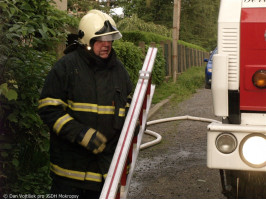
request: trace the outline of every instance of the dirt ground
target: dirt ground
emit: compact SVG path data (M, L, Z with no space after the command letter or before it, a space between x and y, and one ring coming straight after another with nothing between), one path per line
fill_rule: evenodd
M225 198L221 192L221 186L219 174L219 170L207 168L206 164L207 134L207 125L210 123L188 120L183 120L157 124L146 128L159 133L162 137L161 143L149 148L140 151L135 171L134 176L131 182L128 198L135 199L220 199ZM188 115L192 116L215 119L220 121L221 120L213 115L212 104L211 90L203 89L199 89L191 98L177 105L174 101L170 101L151 117L148 121L165 118ZM144 135L142 142L144 143L153 139L149 135Z

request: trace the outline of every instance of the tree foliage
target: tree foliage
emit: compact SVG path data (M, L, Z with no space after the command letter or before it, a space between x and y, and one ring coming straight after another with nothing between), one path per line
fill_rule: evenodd
M187 41L191 43L197 44L209 50L213 50L215 48L217 40L217 24L218 16L219 0L207 0L197 1L187 0L183 0L182 3L180 33L180 39Z
M88 0L69 0L69 4L74 9L86 12L91 9L95 8L103 11L112 14L111 9L118 7L122 7L124 12L124 18L120 18L114 15L115 20L119 22L119 28L126 31L134 31L138 30L145 31L150 31L152 26L160 25L155 33L170 37L171 36L173 23L173 0L120 0L110 1L106 0L102 1ZM189 0L182 0L181 3L180 35L179 39L191 43L201 46L206 49L211 50L216 46L217 34L217 24L219 4L220 0L203 0L199 1Z
M155 24L152 22L146 22L143 20L137 17L138 16L134 14L130 17L128 17L121 20L117 23L117 26L120 31L141 31L154 33L167 37L171 37L172 33L168 28L162 25Z
M203 0L199 1L189 0L182 0L181 3L180 35L179 39L187 42L195 44L201 46L206 49L211 50L215 47L217 38L217 22L218 16L219 0ZM146 0L144 3L144 0L135 0L129 1L121 0L117 0L124 9L125 17L134 18L134 14L135 15L142 20L146 22L151 22L155 24L164 25L171 33L173 24L173 0Z
M98 9L100 10L102 8L99 2L100 1L90 0L68 0L67 3L68 10L72 12L75 15L79 17L83 16L86 13L90 10L93 9Z
M171 29L172 23L173 5L172 0L153 0L147 1L141 0L137 0L127 1L119 0L117 1L121 3L121 5L124 9L125 18L126 17L130 17L135 14L141 19L147 22L154 22L152 23L163 25Z
M1 144L0 151L0 181L1 185L0 190L0 194L14 192L25 194L29 193L33 194L37 193L39 194L47 192L49 179L47 175L49 168L47 164L49 160L48 150L49 146L49 136L46 129L37 113L37 107L40 89L41 89L47 72L56 60L54 49L60 41L64 40L67 34L67 29L69 25L73 25L77 22L65 13L58 10L51 5L52 1L34 0L1 0L0 3L0 140ZM38 173L46 171L46 175ZM37 184L36 180L40 181Z
M68 5L67 3L68 9L68 10L76 16L78 17L82 17L85 14L90 10L93 9L97 9L109 14L116 14L111 10L114 8L120 7L119 6L120 3L118 1L108 0L68 0Z

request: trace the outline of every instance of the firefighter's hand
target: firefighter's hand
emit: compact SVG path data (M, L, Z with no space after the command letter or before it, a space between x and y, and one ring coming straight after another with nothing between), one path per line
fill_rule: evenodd
M140 130L140 123L138 119L136 126L134 134L135 137L139 135L138 134Z
M78 139L78 143L94 153L95 154L101 153L104 149L105 149L107 140L105 136L96 130L92 128L91 128L85 132L81 133Z

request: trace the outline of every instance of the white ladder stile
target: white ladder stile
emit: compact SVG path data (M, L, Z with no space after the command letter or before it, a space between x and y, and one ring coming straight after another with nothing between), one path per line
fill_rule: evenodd
M127 181L126 186L124 189L124 191L121 191L120 198L122 199L126 199L128 194L130 184L135 168L138 155L139 152L142 139L145 129L145 125L147 121L149 110L151 105L152 99L154 93L155 87L155 85L151 85L151 92L149 96L147 98L147 106L146 110L143 110L142 123L141 129L140 130L138 136L137 144L133 146L133 154L132 161L129 172L127 176Z
M150 47L148 50L142 69L140 73L139 79L136 86L129 110L126 118L114 155L102 190L100 198L103 199L115 199L119 188L120 184L121 177L128 157L128 153L133 139L135 129L144 101L149 82L150 80L153 67L157 52L157 48ZM121 194L124 199L127 195L129 182L132 176L140 145L141 139L144 131L144 127L142 124L139 134L138 138L138 142L136 146L133 150L133 157L130 171L127 177L127 182L126 187L122 188ZM143 124L145 124L147 119L147 111L150 106L151 105L147 105L145 111L143 111ZM147 100L147 104L151 104L151 95ZM154 85L151 88L151 93L153 96L154 89Z

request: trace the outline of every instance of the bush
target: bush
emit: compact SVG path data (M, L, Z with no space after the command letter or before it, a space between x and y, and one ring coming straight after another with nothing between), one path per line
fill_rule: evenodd
M0 73L0 140L1 144L0 149L0 194L7 193L34 194L47 193L49 188L49 137L48 132L37 113L37 108L40 90L41 89L47 72L53 64L56 56L52 53L58 42L64 39L67 34L67 27L76 23L76 20L70 17L65 13L56 9L50 4L50 0L45 1L35 0L18 0L14 1L4 0L0 4Z
M141 42L145 42L145 44L150 44L151 42L155 42L156 44L160 44L161 41L165 41L169 40L172 41L172 38L160 35L152 32L136 31L124 31L123 33L122 31L123 39L123 40L127 41L132 42L136 45L138 45L140 41ZM200 50L202 51L206 51L205 49L197 45L193 44L180 40L179 39L178 43L187 47Z
M130 42L116 41L115 40L114 47L119 58L122 62L127 70L134 85L135 86L139 78L139 70L141 70L143 65L144 59L145 58L141 49ZM162 50L158 45L158 50L156 58L152 75L152 79L154 84L159 85L163 82L165 74L165 60L163 56ZM148 49L148 46L146 46L146 53Z
M49 178L48 174L49 170L48 166L49 162L49 138L48 131L43 124L37 112L37 108L39 97L39 91L43 84L45 76L52 64L51 62L55 61L55 57L46 52L41 52L25 47L16 47L16 56L9 60L10 63L8 73L4 74L8 83L12 83L13 88L18 95L16 100L9 100L3 96L0 96L1 106L0 110L1 116L1 136L10 140L10 141L1 142L4 147L1 148L1 160L5 161L3 166L3 173L7 176L6 183L7 184L1 187L5 192L25 194L29 193L33 194L38 191L38 193L45 193L45 189L48 189L47 182L49 182ZM42 173L46 168L46 175L38 173L42 167ZM41 182L34 181L36 180Z
M131 32L124 31L126 32L122 32L123 38L123 40L133 42L136 46L141 41L145 42L147 44L151 44L149 43L154 42L158 44L162 41L171 40L171 38L156 34L151 32L135 31L129 31Z
M121 32L137 31L141 31L154 33L159 35L167 37L171 37L172 33L172 31L167 28L167 27L149 22L146 22L138 18L137 15L132 15L134 16L125 18L117 23L118 30L123 31Z
M152 76L152 83L158 86L162 84L165 78L165 74L166 70L165 71L166 66L166 62L163 53L162 49L158 44L157 47L158 49L154 65Z
M114 46L113 46L116 51L118 57L124 65L127 70L134 85L136 84L138 80L139 70L141 70L143 62L143 59L144 57L141 49L130 42L122 42L118 40L114 42Z

